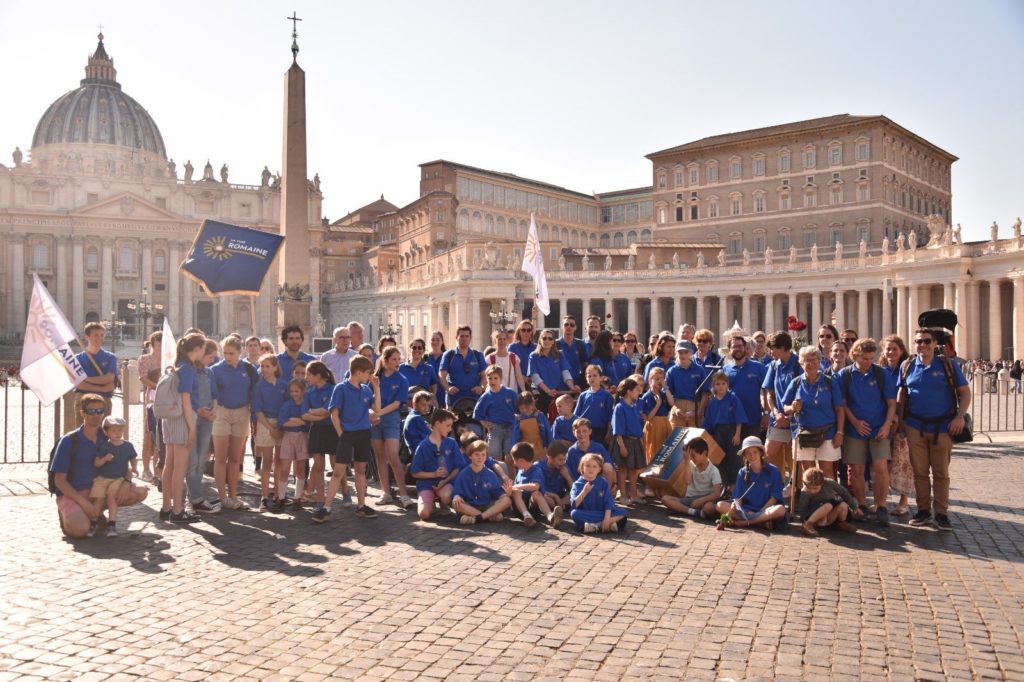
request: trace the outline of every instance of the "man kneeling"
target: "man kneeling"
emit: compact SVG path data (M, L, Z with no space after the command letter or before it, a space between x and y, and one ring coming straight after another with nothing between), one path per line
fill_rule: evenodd
M105 414L105 400L97 394L90 393L81 395L76 405L83 426L62 436L56 447L49 469L54 475L57 506L62 530L69 537L77 539L89 535L91 525L100 519L104 506L103 500L90 500L89 496L97 472L95 463L100 447L108 440L100 428ZM116 496L117 507L123 507L136 504L147 498L148 489L127 483L119 486Z

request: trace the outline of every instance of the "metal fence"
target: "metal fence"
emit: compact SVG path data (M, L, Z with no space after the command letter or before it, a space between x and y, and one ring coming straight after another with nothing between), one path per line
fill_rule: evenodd
M1012 379L998 379L995 372L987 373L976 372L971 379L972 399L970 411L974 421L974 433L983 435L1006 432L1024 432L1024 395L1020 382Z

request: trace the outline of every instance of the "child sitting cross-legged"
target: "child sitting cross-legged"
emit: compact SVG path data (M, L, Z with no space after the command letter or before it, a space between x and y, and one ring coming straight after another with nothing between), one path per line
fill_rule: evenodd
M542 488L544 496L551 507L558 506L566 507L569 503L569 491L574 480L567 467L567 453L568 447L564 441L554 441L548 449L547 456L541 467L544 482Z
M661 496L662 501L668 509L698 518L713 518L715 514L715 503L719 500L723 488L722 479L718 469L710 460L708 444L700 439L694 439L685 445L685 452L688 462L682 479L686 483L685 494L682 498L668 495Z
M733 490L733 500L717 502L716 510L722 515L718 524L719 529L729 526L745 527L763 524L770 528L775 521L783 522L787 513L783 505L783 490L781 474L775 466L767 462L764 447L759 437L749 436L741 442L741 454L747 464L738 472Z
M529 528L536 526L536 521L530 510L531 505L536 506L544 515L553 528L557 528L563 518L563 510L561 506L550 506L544 494L544 470L549 464L545 461L534 462L533 446L528 443L518 443L512 447L511 453L517 472L510 494L514 507L522 517L525 525Z
M573 423L574 433L576 437L576 443L569 447L566 459L566 466L570 475L577 476L584 455L592 453L601 456L604 463L602 468L602 472L608 483L614 490L616 483L616 470L610 454L604 445L592 438L593 430L590 420L584 417L579 417Z
M626 527L627 511L615 505L610 487L602 474L604 462L600 455L591 453L583 456L580 466L580 477L574 482L570 495L572 509L570 514L577 530L585 533L610 532L614 529L621 531Z
M452 482L462 469L466 468L467 463L456 441L449 436L456 417L452 412L439 408L430 416L431 434L418 444L410 467L411 475L415 478L418 498L417 509L420 519L427 520L432 515L436 501L443 507L450 506L452 499Z
M508 494L512 488L512 481L504 481L493 471L487 468L488 452L487 442L476 440L469 445L468 451L470 465L459 473L453 483L453 493L452 506L460 515L460 524L471 525L485 521L500 522L504 520L503 514L511 505L511 500Z
M855 533L858 529L847 520L852 512L858 508L855 498L842 486L832 479L826 478L820 468L812 467L805 470L802 477L803 487L796 510L803 522L801 528L805 535L812 537L819 536L818 529L834 525L846 532Z

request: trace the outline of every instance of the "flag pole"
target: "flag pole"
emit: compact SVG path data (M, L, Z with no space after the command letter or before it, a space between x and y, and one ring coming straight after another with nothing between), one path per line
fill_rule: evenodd
M250 296L250 320L252 332L251 336L259 336L259 332L256 325L256 313L255 309L256 303L256 296Z

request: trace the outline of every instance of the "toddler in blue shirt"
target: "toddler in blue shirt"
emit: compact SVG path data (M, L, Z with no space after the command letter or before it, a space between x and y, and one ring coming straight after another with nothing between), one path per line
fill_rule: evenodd
M531 504L540 510L553 528L557 528L563 517L562 507L557 505L552 508L544 494L544 469L548 466L546 461L533 462L535 454L532 446L528 443L517 443L512 449L512 455L517 472L510 494L514 506L524 520L524 524L529 528L536 526L536 520L530 510Z
M109 521L106 534L109 537L117 537L116 520L118 507L117 502L117 492L126 481L130 487L137 459L136 450L130 442L124 440L125 420L119 417L109 416L103 420L102 428L107 438L98 448L94 464L97 470L89 496L97 509L101 509L105 501L109 511ZM92 520L90 524L89 536L96 534L96 521Z

